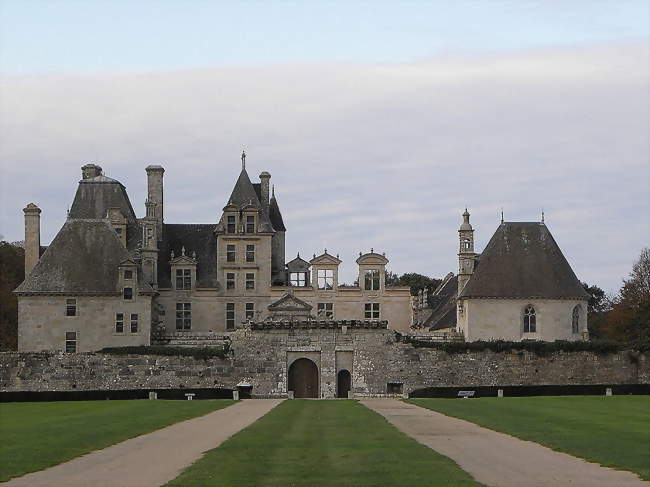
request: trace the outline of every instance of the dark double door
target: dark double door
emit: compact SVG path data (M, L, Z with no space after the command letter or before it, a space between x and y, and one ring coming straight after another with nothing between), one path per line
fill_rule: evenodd
M314 362L305 358L297 360L290 365L288 376L288 390L293 390L295 398L319 398L319 387L318 368Z

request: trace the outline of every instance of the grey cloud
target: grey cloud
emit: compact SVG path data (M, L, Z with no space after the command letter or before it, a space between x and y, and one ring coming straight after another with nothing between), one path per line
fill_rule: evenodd
M48 243L64 221L83 162L97 162L127 186L135 209L142 215L145 192L145 165L158 162L166 167L166 219L171 222L216 222L237 177L241 148L246 147L251 176L270 170L288 230L288 255L318 253L325 245L344 259L343 278L354 281L354 260L361 249L386 250L394 272L416 271L440 277L456 267L456 232L464 205L470 208L480 250L497 227L502 206L508 220L536 220L544 207L548 225L580 278L616 290L643 246L650 240L648 184L648 51L644 45L628 44L621 46L523 52L509 55L444 57L413 64L381 64L289 65L159 72L5 78L0 88L0 157L2 161L2 208L0 232L10 240L22 239L22 207L31 200L43 207L43 240Z

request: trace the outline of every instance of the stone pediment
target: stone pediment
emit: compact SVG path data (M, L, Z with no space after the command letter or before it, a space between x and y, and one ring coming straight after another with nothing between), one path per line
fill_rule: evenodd
M339 265L342 261L337 257L332 256L325 251L324 253L320 255L313 258L310 262L311 265Z
M132 259L130 258L120 262L119 267L136 267L137 265L135 261Z
M172 249L170 264L173 266L191 265L196 266L197 264L196 253L192 251L192 257L185 255L185 247L182 246L181 255L177 257L174 256L174 253Z
M384 254L375 253L371 251L370 253L362 254L361 253L357 260L356 259L357 264L364 265L386 265L389 261Z
M313 309L312 305L298 298L294 295L292 291L289 291L277 301L269 305L268 308L269 311L279 312L288 311L296 311L308 313Z

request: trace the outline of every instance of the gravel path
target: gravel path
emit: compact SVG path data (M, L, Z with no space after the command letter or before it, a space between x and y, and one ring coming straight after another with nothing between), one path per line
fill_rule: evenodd
M602 467L567 454L554 451L539 444L523 440L487 429L466 421L454 418L423 408L394 399L366 399L360 403L382 415L399 429L419 442L452 459L479 482L496 487L614 487L649 487L650 482L641 481L636 474Z
M231 436L263 416L283 400L277 399L243 400L231 406L217 410L204 416L184 421L83 456L39 472L28 474L10 481L2 486L13 487L158 487L177 477L182 470L197 460L207 451L216 447Z

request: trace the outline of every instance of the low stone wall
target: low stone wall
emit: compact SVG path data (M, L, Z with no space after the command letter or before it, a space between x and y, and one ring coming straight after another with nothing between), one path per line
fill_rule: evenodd
M342 368L351 371L353 393L360 396L387 394L388 383L401 384L404 393L427 387L480 386L634 384L650 384L650 361L646 355L634 352L600 355L590 352L560 352L541 357L529 352L496 353L489 351L450 354L435 349L415 348L408 343L396 342L394 331L380 329L329 329L239 330L230 335L232 352L225 358L197 359L190 357L148 356L120 356L95 353L72 354L0 352L0 391L58 391L148 389L213 388L236 389L238 384L251 384L253 395L287 396L288 370L294 361L302 357L312 360L318 368L320 397L335 397L337 374Z

